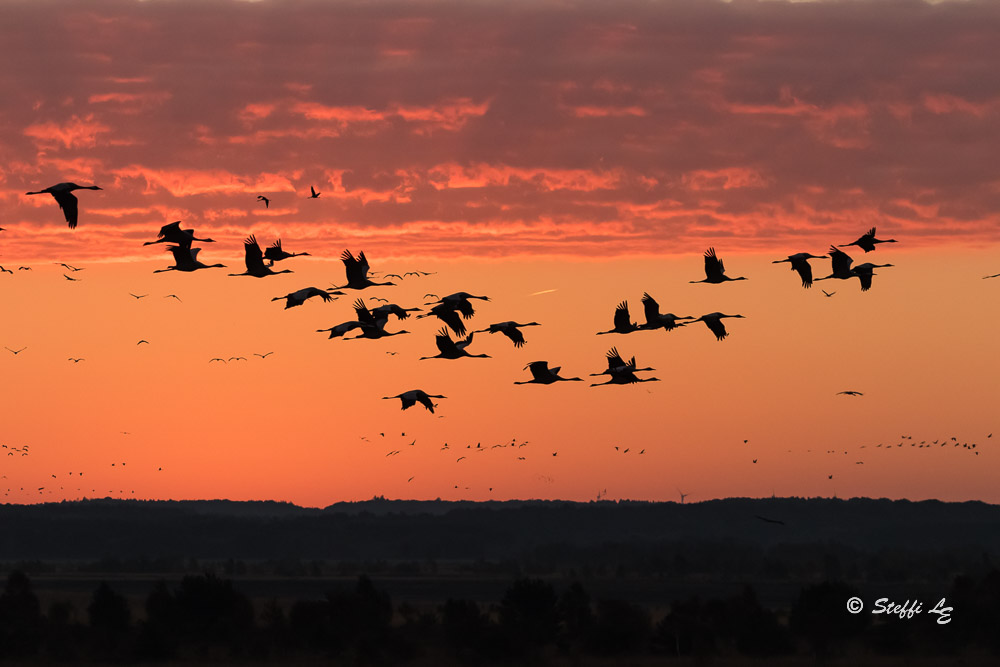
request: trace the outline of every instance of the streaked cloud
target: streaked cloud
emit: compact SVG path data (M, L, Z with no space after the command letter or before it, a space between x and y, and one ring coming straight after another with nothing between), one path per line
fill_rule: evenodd
M82 224L128 220L128 211L178 209L209 229L264 218L302 231L334 224L346 234L407 234L443 254L635 252L684 251L721 238L733 250L804 244L819 246L875 223L916 245L955 238L977 243L1000 241L1000 197L993 163L1000 148L999 5L983 0L934 4L914 0L866 1L617 3L612 7L589 2L442 3L425 1L351 5L305 0L252 3L133 3L98 0L72 12L43 11L29 3L8 7L0 34L0 56L22 65L0 73L4 91L4 198L10 224L45 225L53 216L16 193L74 178L103 185L103 205L82 213ZM255 211L257 193L270 193L274 210ZM319 200L307 200L310 185L324 192ZM442 234L436 244L425 238L430 229Z

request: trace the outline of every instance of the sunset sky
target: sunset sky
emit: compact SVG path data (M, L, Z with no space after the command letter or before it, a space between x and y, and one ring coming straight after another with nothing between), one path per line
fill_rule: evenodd
M1000 2L983 1L477 1L344 2L340 1L3 2L0 24L0 266L0 349L0 370L0 501L34 502L91 497L276 499L314 506L373 497L448 499L566 498L705 499L732 496L860 496L1000 502L997 325L1000 263ZM504 320L537 321L519 350L501 335L477 334L469 350L491 359L432 360L437 319L390 321L386 330L412 333L376 341L329 340L316 330L354 319L353 299L380 297L410 308L459 290L482 295L470 331ZM886 243L871 253L845 248L856 262L890 263L863 294L857 280L820 282L808 291L778 258L852 242L874 225ZM422 270L430 274L287 310L270 299L304 287L342 285L342 250L365 251L377 275ZM721 343L700 323L676 330L602 336L621 300L641 323L643 291L675 314L738 313ZM161 245L142 246L175 219L206 238L199 260L228 268L152 274L174 263ZM275 266L295 273L260 279L225 275L244 271L242 240L252 232L264 246L280 237L286 250L311 254ZM612 345L662 381L589 388ZM24 195L67 180L104 189L80 192L79 228L70 230L51 195ZM543 359L588 382L517 386L527 363ZM704 277L702 254L711 245L740 283L689 284ZM415 388L445 395L434 414L380 398ZM816 276L830 274L830 260L812 260Z

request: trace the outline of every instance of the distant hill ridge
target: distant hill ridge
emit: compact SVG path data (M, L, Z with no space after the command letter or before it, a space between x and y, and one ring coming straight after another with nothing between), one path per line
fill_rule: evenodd
M484 502L393 500L378 497L366 501L337 503L322 509L300 507L287 502L210 500L156 501L101 499L33 505L0 505L0 559L90 559L113 555L120 558L137 557L367 559L499 559L554 545L595 546L611 543L663 543L714 542L731 545L813 544L831 542L866 551L882 549L937 550L962 547L1000 553L1000 506L973 501L959 503L878 499L734 498L683 504L669 502L521 500Z

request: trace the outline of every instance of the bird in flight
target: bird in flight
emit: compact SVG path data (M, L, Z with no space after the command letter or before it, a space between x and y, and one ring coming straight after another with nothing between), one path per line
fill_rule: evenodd
M848 244L839 245L838 247L847 247L853 245L855 245L863 249L866 253L875 250L876 244L883 243L893 243L898 242L894 239L882 240L875 238L876 228L872 227L867 233L860 237L855 241Z
M258 356L264 359L268 356L274 353L273 351L270 352L262 354L258 353L254 353L254 356Z
M637 328L647 330L653 330L662 328L666 331L670 331L680 326L684 326L685 323L679 323L678 320L689 319L694 319L694 316L677 316L672 313L661 314L659 311L659 305L654 298L644 292L642 300L646 322Z
M380 283L372 281L368 276L370 270L370 266L364 252L360 252L356 259L350 250L344 250L340 258L344 265L347 281L346 285L336 287L333 289L354 289L359 290L374 286L388 286L395 285L395 283L389 282Z
M1000 277L1000 274L993 274L995 275L984 276L983 279L988 279Z
M489 333L491 334L499 332L503 334L511 340L516 348L520 348L526 343L522 333L519 329L520 327L539 326L538 322L531 322L523 324L511 321L490 324L488 329L472 332L475 333Z
M828 256L814 256L809 253L795 253L782 260L776 260L771 263L778 263L789 262L791 270L795 271L799 274L803 288L810 288L813 282L812 269L807 260L825 258Z
M851 268L853 260L850 256L831 245L828 252L831 260L831 274L825 277L815 279L818 280L836 279L845 280L854 277Z
M837 395L842 395L855 396L859 397L864 395L863 393L857 391L850 390L844 391L837 392Z
M610 334L614 333L621 334L627 334L639 330L639 325L631 321L627 301L622 301L616 308L614 315L614 324L613 328L607 331L597 332L597 335Z
M145 343L145 344L149 344L149 341L145 340L146 339L142 339L138 341L136 345L139 345Z
M215 268L225 268L225 265L219 264L207 265L197 260L197 256L201 250L200 248L191 248L190 245L173 245L167 247L167 251L171 253L174 257L175 265L162 269L154 270L154 273L165 272L174 270L184 272L192 272L200 269ZM180 301L176 295L168 295L173 297Z
M129 293L130 295L131 296L138 300L147 296L148 296L148 294L138 295L131 293Z
M636 376L635 372L650 371L656 370L650 367L644 368L638 368L634 356L626 363L615 347L606 353L608 368L600 373L594 373L590 376L610 375L610 379L604 383L591 384L590 386L605 386L611 384L632 384L642 382L659 381L658 377L641 379Z
M310 189L311 193L309 198L317 198L319 197L321 193L317 192L313 186L310 186Z
M75 267L69 264L56 262L55 264L61 266L70 271L74 272L83 270L87 267Z
M223 363L227 363L225 359L219 358L213 358L208 362L211 363L217 361L219 361Z
M0 266L0 273L9 273L13 275L13 271L9 270L2 266Z
M173 298L179 301L180 302L182 302L180 298L177 295L173 294L169 294L164 297L165 298Z
M66 274L63 274L63 276L66 280L71 281L80 281L80 279L77 279L70 276Z
M324 302L328 302L334 300L330 292L316 287L307 287L288 294L283 296L274 297L271 301L278 301L284 299L286 300L285 309L302 305L307 300L312 297L317 296L321 297ZM333 294L343 295L343 292L333 292Z
M821 290L825 297L832 297L837 292L826 292L825 290Z
M415 389L393 396L389 396L383 397L383 400L396 399L400 399L402 404L401 410L406 410L414 405L418 402L422 404L429 412L433 414L435 405L431 400L433 398L446 398L446 396L440 395L431 395L420 389Z
M741 314L729 315L718 312L714 312L697 318L693 322L703 321L720 342L730 335L726 330L724 324L721 320L724 318L744 318Z
M262 195L258 195L257 200L262 202L265 204L265 208L269 208L269 198L266 197Z
M26 349L26 346L16 350L14 350L8 347L4 348L11 352L15 355L15 356Z
M73 191L85 189L92 190L102 190L97 186L82 186L69 182L64 182L49 187L39 191L25 193L28 195L43 194L47 193L52 195L63 212L67 223L70 229L76 229L78 221L78 201L76 196L72 194Z
M227 274L230 276L250 276L259 278L286 273L294 272L289 269L278 271L274 271L263 263L263 254L255 236L252 234L244 240L245 260L246 272L235 274Z
M688 281L691 283L704 283L719 284L728 281L747 280L747 277L740 277L732 278L725 275L725 269L722 260L717 257L714 247L710 247L704 254L704 266L706 277L704 280L696 281Z
M895 265L889 264L880 265L869 263L864 263L856 266L851 269L851 276L858 277L861 285L861 291L868 291L872 285L872 279L875 274L873 269L892 267Z
M32 267L28 266L18 266L18 270L20 271L25 270L32 270Z
M427 313L417 316L417 319L434 316L445 324L458 335L464 335L467 331L461 313L466 312L473 311L471 304L464 304L460 306L466 310L459 310L450 305L438 303L431 308Z
M488 354L470 354L466 349L473 339L474 334L470 333L464 340L454 341L451 339L447 328L442 328L434 339L439 350L439 354L429 357L421 357L419 360L438 358L449 359L456 359L464 357L490 358Z
M69 361L76 363L78 363L85 360L84 358L68 358Z
M157 240L143 243L143 246L161 243L171 243L190 248L194 241L205 242L216 242L210 238L200 239L195 236L195 231L190 229L186 230L181 229L181 221L176 221L162 226L157 235Z
M264 258L270 261L269 266L273 266L274 262L298 256L309 256L309 252L293 253L289 253L283 250L282 247L281 240L279 238L264 251Z
M514 384L527 384L531 383L540 384L551 384L558 381L582 381L582 378L577 377L569 378L563 378L558 374L562 367L554 367L550 369L547 361L534 361L523 367L532 373L532 380L522 381L515 381Z

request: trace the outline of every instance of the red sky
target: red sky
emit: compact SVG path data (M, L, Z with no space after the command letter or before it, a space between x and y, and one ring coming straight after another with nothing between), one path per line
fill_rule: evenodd
M997 274L1000 130L1000 6L992 2L478 2L98 2L7 3L0 31L0 228L0 299L0 345L27 351L0 356L3 443L31 451L0 462L11 501L94 496L275 498L313 505L364 497L595 497L674 498L678 487L699 499L732 495L858 495L998 501L991 449L999 367L993 349ZM350 298L283 311L268 299L302 287L343 282L342 249L363 250L382 274L421 268L437 274L358 294L419 306L425 293L489 293L471 326L504 320L539 321L520 351L497 335L478 334L472 347L492 360L415 361L434 352L435 319L395 323L413 333L382 341L329 341L313 330L351 319ZM776 258L852 241L872 226L900 242L854 260L892 264L863 295L855 282L830 281L806 291ZM643 290L676 314L742 313L721 344L701 324L677 331L596 337L622 299L640 319ZM527 362L545 358L571 376L596 372L613 344L664 381L627 387L513 386ZM211 238L200 259L230 267L186 275L151 273L172 263L160 248L140 245L173 219ZM262 280L224 276L242 270L241 240L249 233L313 255L283 263L296 273ZM51 197L24 195L64 180L105 188L80 193L80 227L70 232ZM711 244L743 283L701 286L701 252ZM438 418L379 398L416 387L443 394ZM977 444L979 456L962 447L900 448L875 461L867 452L901 437ZM458 446L528 440L519 453L501 447L456 464ZM72 284L54 261L87 267ZM250 361L208 365L208 358L239 355ZM834 395L845 388L865 391L860 399ZM65 478L71 469L94 483Z

